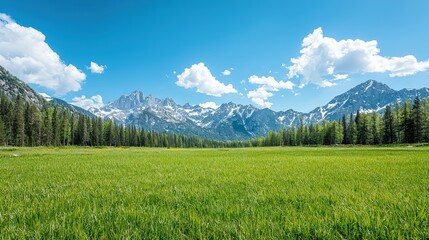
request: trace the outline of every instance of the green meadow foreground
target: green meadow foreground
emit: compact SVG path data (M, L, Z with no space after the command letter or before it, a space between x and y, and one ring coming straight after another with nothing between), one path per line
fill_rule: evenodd
M88 148L0 148L0 238L54 238L111 238L187 239L264 238L346 238L350 239L373 238L429 238L429 148L424 147L366 148L299 148L202 149Z

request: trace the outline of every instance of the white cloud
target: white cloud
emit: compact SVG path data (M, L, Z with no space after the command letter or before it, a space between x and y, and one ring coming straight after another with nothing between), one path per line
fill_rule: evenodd
M267 108L271 108L272 104L271 102L267 101L268 99L269 98L273 96L273 94L265 89L264 87L260 87L255 90L247 92L247 97L251 99L253 102L262 107Z
M90 63L90 67L87 68L90 69L92 73L100 74L104 73L106 66L99 65L96 63L91 61Z
M225 85L219 81L213 76L208 68L202 62L197 64L193 64L190 68L185 68L184 72L177 76L178 80L175 84L179 86L187 89L196 88L197 92L212 96L220 97L224 94L233 93L237 93L237 91L232 84Z
M82 108L86 110L87 110L94 107L95 108L99 108L104 106L103 100L101 95L97 95L93 96L90 98L86 98L86 96L82 95L81 97L77 97L73 98L71 104Z
M3 13L0 13L0 21L7 23L10 22L14 22L12 18L8 15Z
M275 78L270 76L268 77L263 76L261 77L254 75L248 78L250 83L259 85L259 87L255 90L248 92L247 97L251 99L254 103L262 107L271 108L272 103L267 100L274 95L272 92L276 92L282 89L293 90L294 84L290 81L278 81L274 79Z
M31 27L25 27L20 25L14 21L6 14L0 14L0 64L19 78L28 83L36 84L49 89L53 90L56 94L61 95L71 91L77 91L81 89L81 86L86 77L84 73L71 64L67 65L62 61L57 53L53 51L45 41L45 35L39 31Z
M231 75L232 72L230 70L226 69L222 72L222 75L227 76Z
M348 79L348 74L359 73L388 73L390 77L398 77L416 74L417 72L426 71L429 67L429 61L418 61L415 56L410 55L399 57L384 57L379 55L380 51L375 40L369 41L347 39L337 41L336 39L324 36L320 27L304 38L300 52L302 56L290 59L293 65L288 67L288 78L301 76L301 88L310 82L323 87L328 87L336 84L332 82L336 80Z
M214 102L205 102L207 103L202 103L198 105L203 108L209 108L216 109L220 106Z
M254 75L250 77L249 78L249 82L253 84L256 84L263 85L267 90L272 91L277 91L281 89L293 90L294 84L290 81L285 82L283 81L276 81L273 76L272 78L271 76L267 77L264 76L260 77Z
M333 81L334 79L334 81L337 80L344 80L348 79L348 74L335 74L334 77Z

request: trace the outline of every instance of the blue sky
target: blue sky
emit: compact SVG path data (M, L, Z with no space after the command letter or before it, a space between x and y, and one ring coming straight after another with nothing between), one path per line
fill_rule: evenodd
M117 1L111 0L95 1L31 1L27 0L15 1L6 0L1 2L2 24L1 41L10 41L0 48L0 63L27 82L37 90L79 104L81 100L100 101L100 97L90 98L99 94L105 104L136 89L160 98L170 97L180 104L212 102L219 104L232 101L280 110L293 109L306 112L326 103L335 96L370 78L383 82L395 89L429 87L429 52L428 47L429 1L233 1ZM102 73L93 73L89 69L91 61L105 68ZM24 31L13 30L11 22L21 27ZM60 59L52 59L52 54L43 55L52 51ZM231 75L223 75L224 70L230 71ZM32 36L32 40L25 41L27 35ZM307 45L303 46L303 40L307 38ZM294 64L290 58L298 59ZM101 72L101 68L91 70Z

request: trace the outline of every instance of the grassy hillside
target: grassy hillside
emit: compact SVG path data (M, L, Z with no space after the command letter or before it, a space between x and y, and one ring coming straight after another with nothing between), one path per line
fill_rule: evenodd
M210 238L214 239L235 238L307 238L311 237L360 239L365 238L429 238L429 148L262 148L240 149L172 149L112 148L97 149L89 148L0 148L0 238L97 238L120 238L181 239Z

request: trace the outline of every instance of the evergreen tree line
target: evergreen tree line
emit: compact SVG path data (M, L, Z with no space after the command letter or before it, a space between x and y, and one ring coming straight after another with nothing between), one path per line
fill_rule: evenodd
M116 124L112 121L105 121L100 118L92 118L57 105L48 105L40 108L33 104L25 101L19 96L12 100L4 96L0 96L0 146L68 146L72 145L85 146L131 146L154 147L204 148L225 147L240 147L244 143L237 141L228 141L228 142L181 135L154 132L134 127L125 127L122 125Z
M429 103L427 99L420 100L417 96L413 102L409 101L402 104L397 103L393 106L387 106L383 114L357 112L348 116L343 115L341 119L308 125L304 124L301 117L299 126L281 130L277 132L271 131L265 136L246 141L223 141L166 133L159 133L134 127L125 127L112 121L106 121L99 118L92 118L57 105L49 104L41 108L25 101L19 96L12 100L0 95L0 146L68 146L72 145L83 146L123 146L195 148L240 147L271 146L329 145L344 144L360 144L365 145L405 143L429 143Z
M365 145L388 144L415 143L429 143L429 104L428 99L421 99L417 96L413 102L407 101L402 104L397 103L393 106L386 106L384 113L380 115L375 112L365 113L358 111L354 114L347 116L343 115L341 119L329 122L324 121L320 124L305 125L302 118L300 119L301 123L298 127L293 127L276 132L272 131L268 133L266 137L254 139L250 141L250 146L289 146L312 145L360 144Z

